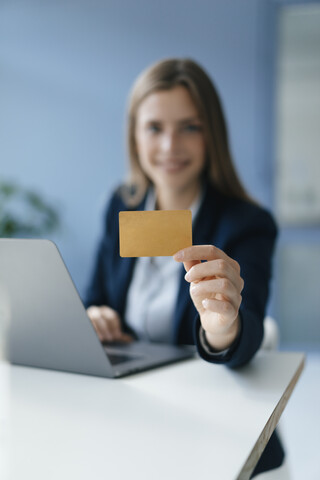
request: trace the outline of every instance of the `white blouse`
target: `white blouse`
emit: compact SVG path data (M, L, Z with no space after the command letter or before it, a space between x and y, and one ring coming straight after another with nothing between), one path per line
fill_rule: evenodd
M173 320L179 285L181 268L181 264L176 262L172 257L141 257L136 260L132 280L129 288L125 313L125 318L128 326L132 328L140 340L168 343L172 343L173 337ZM156 202L154 189L150 189L146 199L145 210L154 210ZM192 214L193 223L198 212L202 199L201 192L190 207Z

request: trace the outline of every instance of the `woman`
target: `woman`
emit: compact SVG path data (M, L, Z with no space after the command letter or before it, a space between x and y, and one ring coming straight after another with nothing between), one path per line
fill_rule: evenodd
M201 67L191 60L169 59L157 63L143 72L137 80L131 92L128 116L128 141L130 164L130 179L113 194L107 209L104 234L98 252L94 271L87 297L88 314L101 341L130 341L135 337L154 341L181 344L195 344L201 357L210 362L221 363L233 368L247 363L259 348L263 335L263 323L271 273L271 260L276 234L276 227L270 214L258 205L249 197L236 174L231 158L226 125L218 95L210 79ZM119 257L118 214L120 210L144 210L191 209L193 214L193 246L176 253L173 257L128 259ZM274 435L255 471L261 471L281 465L284 452Z

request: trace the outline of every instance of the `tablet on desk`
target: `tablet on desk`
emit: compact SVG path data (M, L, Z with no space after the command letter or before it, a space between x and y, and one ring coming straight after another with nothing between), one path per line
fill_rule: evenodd
M106 377L119 377L192 357L195 349L187 347L139 342L133 342L127 345L103 346L99 340L69 273L55 244L49 240L37 239L0 239L0 291L6 304L1 313L7 317L3 319L8 325L5 346L7 359L12 363L22 365Z

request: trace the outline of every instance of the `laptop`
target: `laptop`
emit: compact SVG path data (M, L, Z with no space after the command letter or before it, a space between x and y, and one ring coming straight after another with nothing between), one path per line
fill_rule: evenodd
M194 347L168 345L135 341L129 344L105 346L100 342L56 245L52 241L41 239L0 239L0 326L4 336L5 354L7 360L14 364L110 378L120 377L192 357L195 352Z

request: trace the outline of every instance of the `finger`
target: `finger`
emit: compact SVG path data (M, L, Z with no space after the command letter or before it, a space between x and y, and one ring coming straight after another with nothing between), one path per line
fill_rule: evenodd
M240 273L240 268L239 264L220 249L212 245L197 245L195 246L191 246L177 252L173 257L176 261L181 262L199 261L210 260L222 259L228 262Z
M189 262L183 262L184 267L187 273L193 266L194 266L202 262L198 261L191 261Z
M105 306L98 307L92 306L87 309L88 315L92 322L100 340L101 341L113 341L121 337L121 333L120 320L118 314L114 310L109 307Z
M91 319L97 332L100 341L105 342L113 342L115 341L124 343L128 343L133 341L133 337L130 335L122 331L120 318L117 312L111 308L107 306L103 306L101 307L89 307L88 311L88 315L90 314Z
M114 319L112 320L107 321L106 326L107 331L108 329L108 336L110 341L115 341L120 339L122 333L119 325Z
M215 322L222 326L230 326L237 316L239 311L229 302L224 300L211 299L207 298L202 301L202 305L205 310L209 313L215 315L203 316L204 320L207 318L208 319ZM204 330L210 330L209 325L203 325Z
M234 308L238 309L241 303L242 298L239 292L229 280L225 279L214 279L202 281L198 283L192 283L190 290L192 297L215 298L226 300L232 303Z
M113 321L109 321L108 326L111 341L115 341L119 342L128 343L132 341L132 337L129 335L123 332L121 326L120 322L116 321L116 319L113 319Z
M131 336L123 332L121 323L120 318L117 312L109 307L103 307L101 310L101 316L105 324L105 334L106 340L112 342L116 341L119 342L128 343L132 341L133 339Z
M90 320L100 340L102 338L103 334L102 326L100 320L100 310L97 306L92 306L87 309L87 313Z
M185 277L186 281L190 282L197 282L202 281L206 279L219 278L222 290L228 290L230 287L230 282L236 290L240 293L243 289L244 283L238 272L236 272L229 262L220 259L216 260L207 262L202 262L196 265L193 265L190 270L186 273Z
M134 341L134 338L128 334L122 332L120 336L116 338L112 337L105 338L102 340L100 340L104 343L115 343L120 344L118 343L124 344L128 344Z
M101 326L101 331L105 340L108 341L113 341L118 339L121 335L121 326L120 319L116 311L111 308L106 306L102 306L99 310L99 323Z
M87 308L87 314L92 321L100 316L99 307L95 306L91 306Z
M183 262L184 267L187 272L195 265L202 262L199 260L192 260L184 262L182 259L181 255L183 255L183 250L180 251L173 255L173 259L178 262Z
M92 323L96 331L100 341L110 341L112 340L112 336L109 330L108 325L102 317L97 317L92 320Z
M101 306L99 310L99 313L102 317L108 321L114 321L119 323L120 325L120 318L117 312L111 308L107 306Z
M192 261L183 262L184 267L187 273L194 265L195 265L202 262L199 260L190 260ZM178 262L182 262L181 261L179 258L179 252L172 257Z
M125 343L130 343L134 341L132 340L134 340L132 336L126 333L122 332L121 331L121 335L118 341Z
M194 304L198 310L201 315L204 309L202 301L206 300L215 300L225 302L230 304L238 314L241 304L242 300L242 296L236 293L230 296L226 296L220 293L214 293L211 291L206 291L202 290L191 289L190 294Z

